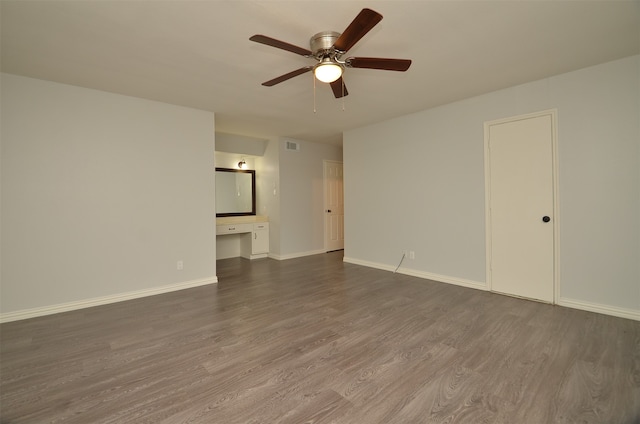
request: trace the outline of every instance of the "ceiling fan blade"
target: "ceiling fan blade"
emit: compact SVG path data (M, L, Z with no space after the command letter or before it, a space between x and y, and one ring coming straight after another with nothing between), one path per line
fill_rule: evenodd
M334 48L340 51L345 52L355 45L360 39L382 20L383 16L380 14L370 9L365 8L361 11L336 41L334 45Z
M267 86L269 87L285 81L299 75L303 74L312 70L314 66L307 66L293 71L268 81L262 83L263 86Z
M287 43L267 36L261 35L255 35L251 37L248 40L274 47L289 51L303 56L310 56L313 54L310 50Z
M363 68L396 71L406 71L411 65L412 61L407 59L372 58L368 57L353 57L347 59L345 62L348 67L357 68Z
M343 79L341 76L340 78L330 84L335 97L336 98L340 98L348 95L348 91L347 90L345 85L344 87Z

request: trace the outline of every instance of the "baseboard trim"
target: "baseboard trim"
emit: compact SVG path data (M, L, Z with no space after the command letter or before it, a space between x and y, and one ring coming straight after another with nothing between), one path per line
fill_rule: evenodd
M480 290L487 291L487 287L485 283L454 277L442 275L411 269L401 267L395 272L402 274L430 280L438 282L446 283ZM394 272L396 267L384 264L373 262L347 257L342 258L344 262Z
M147 289L111 295L71 302L37 308L20 310L12 312L0 313L0 323L15 321L81 309L145 297L201 286L205 285L214 284L218 282L217 276L208 278L188 281L180 283Z
M600 304L565 298L561 298L555 303L559 306L582 310L623 318L640 321L640 311L636 310ZM490 291L484 283L447 276L446 276L400 267L397 272L403 274L431 280L486 291ZM343 262L394 272L396 267L389 265L366 261L345 256Z
M322 250L316 250L304 252L299 252L291 254L283 255L279 255L271 253L269 253L269 258L272 258L278 260L285 260L314 255L326 253L324 249L320 249Z
M640 311L636 310L623 308L600 304L565 298L560 298L556 305L577 309L623 318L640 321Z

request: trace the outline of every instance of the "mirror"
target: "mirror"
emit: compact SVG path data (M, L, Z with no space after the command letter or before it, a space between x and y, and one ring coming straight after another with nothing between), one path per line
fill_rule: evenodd
M216 192L216 217L234 216L255 215L256 211L255 178L255 170L244 170L224 168L216 168L215 180Z

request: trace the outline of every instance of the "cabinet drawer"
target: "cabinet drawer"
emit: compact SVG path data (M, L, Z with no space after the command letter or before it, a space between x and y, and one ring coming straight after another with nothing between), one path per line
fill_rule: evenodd
M225 225L216 225L216 234L226 234L241 233L245 233L252 232L253 228L252 224L229 224Z
M257 223L253 224L253 230L261 230L268 229L268 223Z

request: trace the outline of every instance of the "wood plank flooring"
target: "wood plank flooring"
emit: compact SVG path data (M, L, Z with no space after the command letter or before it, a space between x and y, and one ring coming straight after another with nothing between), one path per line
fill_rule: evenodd
M640 322L547 305L343 263L341 251L285 261L232 259L217 261L220 284L0 325L0 420L1 424L29 423L364 423L583 423L640 424Z

